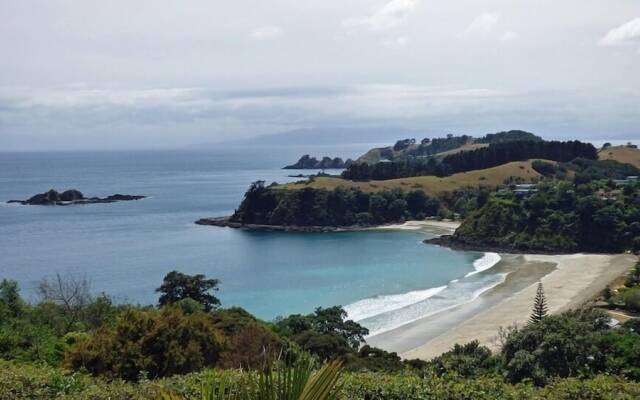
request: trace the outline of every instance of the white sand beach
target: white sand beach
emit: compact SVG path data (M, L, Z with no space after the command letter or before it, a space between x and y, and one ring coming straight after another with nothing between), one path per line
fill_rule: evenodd
M552 267L551 272L541 277L551 314L575 308L592 299L612 281L629 270L638 258L632 255L572 254L574 255L525 255L518 257L511 255L504 255L506 263L521 263L514 266L518 274L524 276L539 273L541 269ZM476 340L494 350L500 346L497 336L500 327L525 324L529 318L537 285L535 281L523 289L515 291L487 309L476 310L464 320L460 320L444 332L434 337L425 337L424 343L411 349L401 352L401 356L408 359L415 358L430 359L452 348L455 343L465 343ZM410 326L397 328L394 332L387 332L386 337L402 337L403 329L411 329L413 336L423 328L426 333L434 320L427 318ZM511 286L517 287L517 279L508 279L493 290L509 292ZM371 341L377 346L400 349L391 341L373 337ZM448 311L453 319L456 311Z
M435 220L422 220L420 221L410 221L400 224L385 225L373 228L371 229L380 230L401 230L422 231L438 235L442 235L453 234L460 225L462 223L458 221L442 220L441 221Z

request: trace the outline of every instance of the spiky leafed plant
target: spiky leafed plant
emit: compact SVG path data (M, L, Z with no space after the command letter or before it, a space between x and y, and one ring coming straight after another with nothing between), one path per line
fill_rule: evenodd
M535 295L533 310L530 319L530 323L535 323L539 322L546 317L548 313L548 309L546 299L544 292L543 286L541 282L538 283L536 297Z
M202 387L202 400L329 400L333 398L335 388L342 369L342 362L335 361L326 364L313 374L313 364L307 359L296 363L293 367L269 368L257 378L251 377L239 384L232 385L229 379L212 377L205 382ZM167 391L163 391L159 400L186 400L183 396Z

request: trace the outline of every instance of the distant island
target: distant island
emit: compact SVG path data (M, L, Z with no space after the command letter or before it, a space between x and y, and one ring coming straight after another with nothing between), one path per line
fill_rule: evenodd
M339 157L331 158L326 156L319 160L307 154L308 155L304 155L294 164L286 166L282 169L344 169L348 168L353 164L353 160L349 159L344 161Z
M112 203L122 201L128 201L144 199L147 196L115 194L103 198L97 197L85 197L82 192L75 189L72 189L61 192L52 189L46 192L37 194L26 200L11 200L6 203L15 203L25 205L58 205L62 206L80 204Z

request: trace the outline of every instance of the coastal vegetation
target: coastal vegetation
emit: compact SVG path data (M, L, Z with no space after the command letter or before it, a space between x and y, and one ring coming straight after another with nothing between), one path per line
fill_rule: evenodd
M316 179L324 184L333 178L316 178L305 184L296 184L292 187L266 186L261 181L252 185L231 220L243 224L298 226L363 226L430 217L448 217L458 215L464 218L463 223L453 236L434 239L436 243L460 247L483 249L492 248L521 251L566 252L580 251L613 252L640 250L640 182L625 177L639 175L638 168L611 160L604 161L577 158L563 163L535 160L519 170L536 177L534 187L516 190L521 180L508 180L497 188L481 186L428 195L418 185L380 188L376 191L364 191L360 187L338 186L330 190L314 185ZM474 171L474 176L479 174L490 175L491 169ZM421 177L413 179L439 179L434 177Z
M543 159L561 162L567 162L576 158L597 159L597 151L593 145L576 141L561 142L555 141L527 140L514 140L512 141L499 141L478 149L449 154L440 160L434 157L418 158L399 161L379 162L374 164L362 163L355 163L342 173L342 178L356 181L377 180L383 180L425 175L446 176L456 173L489 168L515 161L523 161L531 159Z
M314 157L312 157L307 154L302 156L296 163L286 166L282 169L342 169L347 168L353 164L353 160L349 159L345 161L339 157L332 158L324 156L320 161Z
M429 197L421 190L385 190L372 194L356 189L337 188L331 191L306 188L299 190L276 190L265 186L263 182L254 182L246 193L242 202L231 218L232 221L247 224L314 226L334 226L369 225L400 221L411 218L420 219L437 214L440 208L440 202L437 198Z
M339 187L346 188L356 188L369 193L375 193L383 190L400 189L404 190L415 189L423 190L427 195L442 197L457 192L480 188L491 190L509 183L516 183L535 182L544 177L531 166L535 160L513 162L490 168L465 172L442 177L432 175L383 180L355 181L347 180L336 177L315 177L309 180L275 186L274 189L298 190L308 187L316 189L332 190Z
M637 178L640 170L632 164L609 159L599 159L599 154L592 145L576 141L558 142L531 139L519 140L517 135L507 132L485 140L488 146L444 156L438 161L432 156L425 161L409 160L375 163L356 163L344 173L351 178L368 178L374 175L383 180L351 180L335 177L316 177L290 184L265 186L263 182L253 184L230 220L239 225L323 227L367 226L429 217L446 218L463 218L464 222L454 235L433 239L433 243L462 248L546 252L601 252L640 251L640 184ZM428 165L452 171L464 170L451 176L439 177L434 172L411 168ZM412 139L396 142L395 151L404 151L418 146ZM431 174L386 180L390 176L415 174ZM637 149L625 146L626 150L640 153ZM523 158L527 161L507 161Z
M488 134L480 138L474 138L468 135L463 135L457 136L449 133L445 137L425 138L419 141L413 138L399 140L392 146L372 149L357 159L355 163L360 163L375 164L381 161L404 161L424 157L436 156L440 158L444 155L481 148L493 143L498 143L512 141L540 141L543 139L529 132L518 130L513 130L491 134Z
M523 251L570 252L581 251L604 252L640 251L640 184L631 181L619 187L610 178L577 184L562 181L537 184L536 192L526 196L520 196L509 190L499 193L492 193L485 204L467 217L452 237L443 238L443 243L471 247L493 247ZM575 176L577 180L582 175L589 177L592 173L599 177L590 167Z
M526 325L508 330L502 336L503 348L495 354L477 342L462 343L430 361L400 359L397 355L365 345L367 330L349 319L340 307L319 308L309 315L293 315L270 322L261 321L239 308L225 309L201 294L210 292L220 283L202 276L191 276L174 272L165 277L160 294L180 293L157 307L113 304L107 295L91 296L83 280L59 276L63 294L80 293L83 300L70 308L50 297L32 305L22 300L15 282L4 280L0 288L0 399L198 399L202 398L239 399L265 398L258 394L272 393L271 398L309 398L302 395L312 392L324 399L329 394L337 399L451 399L636 398L640 393L640 371L638 367L640 335L635 319L612 330L607 314L599 310L583 309L556 315L545 315L539 298L533 308L538 318ZM76 315L70 327L67 318L73 307ZM335 360L316 371L325 360Z
M640 312L640 261L635 264L634 268L630 271L626 277L623 285L612 290L608 288L605 294L604 299L612 306L626 311L632 313Z

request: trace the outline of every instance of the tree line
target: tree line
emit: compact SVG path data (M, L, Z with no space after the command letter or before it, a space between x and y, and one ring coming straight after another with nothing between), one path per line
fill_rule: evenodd
M632 183L619 189L611 179L605 179L576 184L566 182L538 183L537 192L529 196L517 196L509 192L492 194L484 206L469 215L453 237L454 242L473 245L502 247L520 250L559 251L621 252L627 250L640 251L640 185Z
M383 180L407 177L428 175L445 176L460 172L490 168L514 161L521 161L531 159L544 159L561 162L567 162L577 158L597 160L597 151L593 145L576 141L568 141L516 140L514 141L499 141L489 144L489 146L469 151L463 151L445 156L442 160L438 161L435 157L419 158L412 158L399 161L378 162L374 164L358 163L352 165L341 174L344 179L363 181L368 180Z
M339 187L332 191L309 188L298 190L276 190L265 186L263 180L252 184L246 193L243 200L231 219L244 224L256 224L302 226L337 226L368 225L402 221L408 219L423 219L428 216L437 215L441 204L437 198L429 197L421 190L404 191L397 189L369 193L353 188L346 189Z

